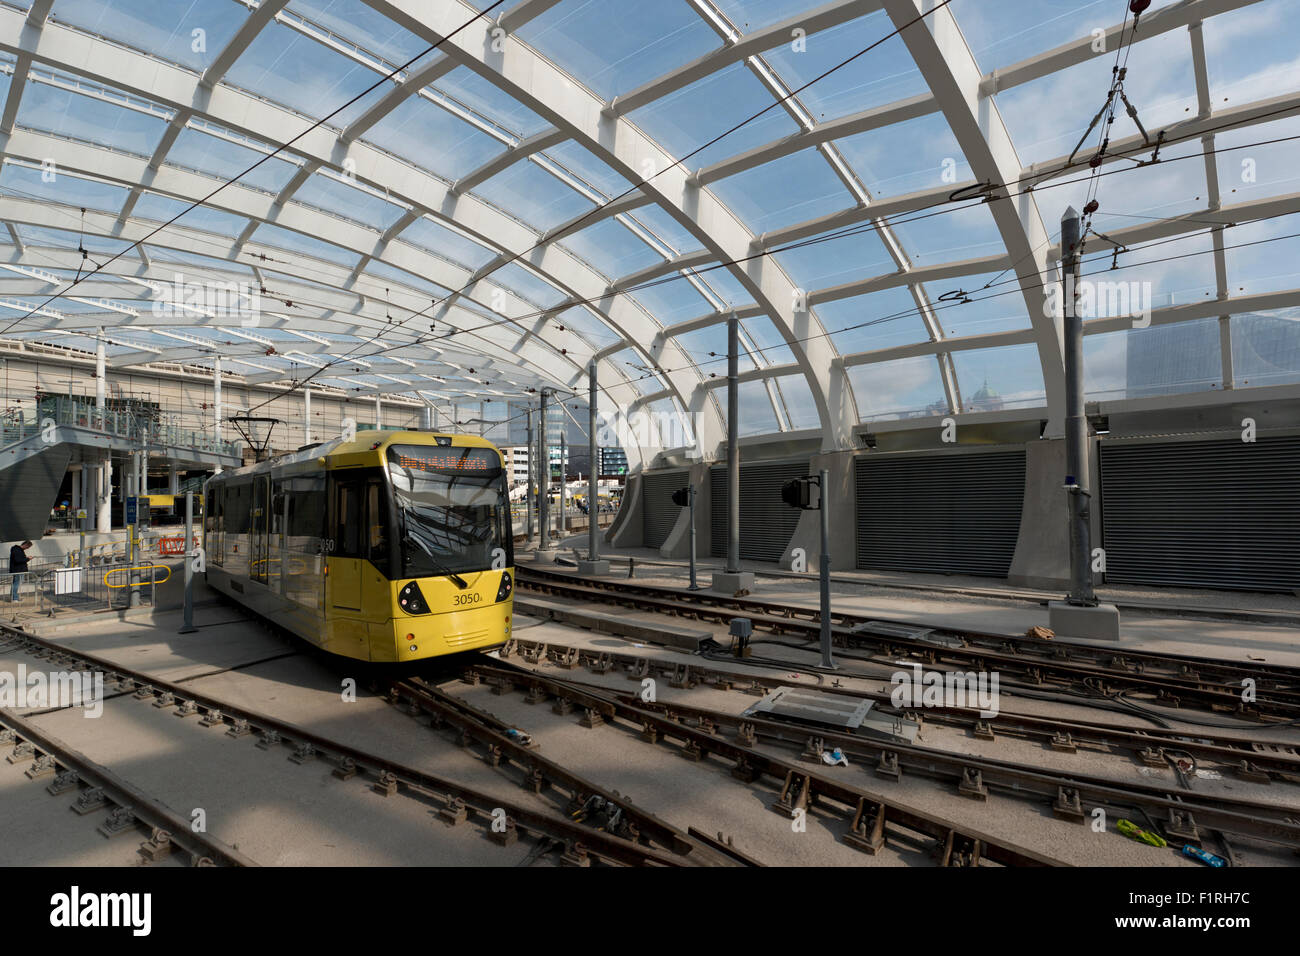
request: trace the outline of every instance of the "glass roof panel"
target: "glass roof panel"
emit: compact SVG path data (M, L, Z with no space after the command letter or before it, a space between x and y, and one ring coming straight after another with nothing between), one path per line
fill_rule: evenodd
M167 248L159 245L148 244L145 248L150 259L155 262L177 263L198 268L207 269L228 273L244 274L249 276L253 275L251 267L235 261L192 253L187 251Z
M65 171L57 173L51 182L42 170L5 161L0 172L0 191L25 199L43 200L69 206L117 213L125 201L128 191L122 187L78 177ZM76 213L69 210L60 211L76 224Z
M906 287L898 287L869 294L814 304L814 310L839 353L844 355L929 341L930 336L918 312L912 295Z
M656 252L631 230L615 219L604 219L582 229L565 235L559 244L597 268L606 277L612 279L618 278L663 261L663 257Z
M1234 315L1229 319L1230 324L1235 385L1239 387L1276 385L1300 382L1300 309Z
M880 420L940 415L948 412L938 363L935 356L923 355L885 362L852 366L847 371L854 394L860 419L865 422Z
M692 270L688 273L707 286L725 308L739 308L752 304L753 298L728 267L721 267L716 263L710 263Z
M318 172L309 177L293 194L292 201L303 203L346 218L381 232L402 216L405 211L403 207L328 175Z
M873 276L896 272L898 267L869 221L849 227L777 246L773 258L800 288L806 291L822 289Z
M348 266L354 266L359 258L358 254L325 241L268 223L263 223L252 234L250 241L304 254Z
M776 102L771 94L742 62L719 71L630 113L627 118L660 144L675 161L694 153L683 165L690 171L799 131L799 127ZM769 107L766 112L704 149L704 145Z
M366 274L380 277L427 293L434 297L440 298L448 294L450 290L446 289L422 276L414 274L380 261L372 259L367 265L365 270ZM415 328L415 322L411 322L411 327Z
M953 0L950 8L980 68L984 73L1016 63L1089 33L1091 29L1108 27L1120 21L1123 11L1122 6L1110 0L1058 0L1045 4L1040 0L997 0L996 4L981 0ZM1156 2L1152 8L1162 7L1163 2Z
M769 366L789 363L795 360L792 350L770 319L764 315L746 317L740 320L740 325L756 349L757 364L761 366Z
M868 15L806 37L799 43L787 41L765 52L764 57L792 90L812 84L796 94L817 122L833 119L927 92L926 84L900 36L890 36L895 27L882 9ZM889 37L868 52L851 59L865 48Z
M1203 301L1214 296L1216 291L1212 238L1204 230L1183 237L1140 244L1118 258L1118 268L1110 268L1114 259L1109 247L1091 245L1086 248L1082 274L1087 283L1081 287L1081 313L1086 320L1132 314L1170 306ZM1087 297L1094 292L1091 310ZM1230 230L1224 235L1230 235L1237 230Z
M944 116L935 112L901 123L893 124L836 140L835 144L873 198L891 197L968 181L975 178Z
M453 181L463 176L501 153L506 148L498 140L438 106L418 96L410 96L364 134L363 139L407 160L413 164Z
M716 324L675 336L678 345L691 361L698 367L705 378L727 377L728 336L726 322ZM738 357L738 367L741 372L757 367L754 359L742 344Z
M1029 328L1031 323L1015 273L1009 271L922 284L930 302L934 315L945 337L950 338ZM1036 292L1033 300L1037 303L1047 301ZM959 290L968 294L961 298L955 296ZM950 299L940 299L947 294Z
M102 85L54 74L59 83L74 86L83 92L45 82L31 81L25 86L16 117L17 125L36 130L53 133L143 156L150 156L163 135L170 112ZM136 104L149 112L127 107L126 103Z
M1216 389L1222 385L1218 318L1198 320L1084 336L1086 397L1095 400L1111 400L1157 396Z
M1204 21L1203 32L1212 105L1216 110L1270 97L1283 90L1294 90L1300 87L1300 61L1295 57L1294 4L1285 0L1262 0L1244 7L1214 16Z
M495 271L486 281L490 283L496 283L513 292L532 306L545 309L564 299L564 293L516 262L512 262Z
M475 189L473 193L487 200L539 232L544 232L594 208L595 204L532 162L516 162L502 172L490 178Z
M1026 165L1068 155L1079 141L1092 118L1105 102L1115 56L1106 54L997 94L997 105L1015 143L1020 160ZM1197 100L1191 52L1185 29L1141 38L1129 53L1125 91L1147 131L1196 115ZM1121 107L1110 133L1112 141L1138 133L1134 124ZM1100 139L1095 129L1080 152L1086 159Z
M807 4L801 0L714 0L715 4L742 33L749 33L775 24L799 15L808 9Z
M75 252L79 242L89 251L115 254L124 250L131 244L127 241L89 234L81 235L76 231L32 225L17 225L16 228L24 243L40 246L50 246Z
M218 136L187 127L180 132L166 157L165 163L185 167L225 180L232 179L259 161L265 159L257 168L239 177L237 185L253 187L269 193L278 194L297 172L298 166L278 157L268 158L266 154Z
M931 215L934 210L898 217L891 221L894 233L914 265L931 265L1002 254L1006 248L988 205L979 204L971 206L944 209L941 214Z
M227 73L224 81L294 110L313 121L320 120L333 113L380 79L382 75L276 20L264 27ZM392 90L392 84L383 84L329 119L326 125L338 129L345 127ZM286 135L296 134L312 124L304 120L300 128L285 128Z
M1216 132L1214 142L1221 202L1224 206L1300 191L1300 116L1277 121ZM1272 140L1286 140L1281 142L1268 142Z
M288 7L288 12L305 18L360 47L385 59L395 68L421 53L431 45L358 0L293 0ZM417 61L410 69L417 69L432 61L435 54L429 54L428 58Z
M717 35L687 3L645 3L638 0L589 0L561 3L518 29L518 36L605 100L629 91L722 45Z
M951 352L964 412L982 412L1042 406L1046 402L1037 347L1027 344L984 349Z
M420 217L413 221L400 235L401 240L434 253L471 269L477 269L493 259L496 254L490 249L427 217Z
M576 306L558 314L553 321L557 330L561 325L567 330L575 331L584 339L600 348L613 344L621 339L620 335L603 321L584 307Z
M685 278L677 278L671 281L643 288L634 293L631 297L649 311L651 315L665 326L710 313L714 311L707 301Z
M155 0L113 0L112 4L100 0L58 0L53 12L57 20L144 51L197 72L207 67L225 47L249 15L248 8L223 0L189 0L185 2L159 3Z
M659 241L664 243L679 255L702 249L702 244L689 230L661 208L655 205L647 205L636 209L628 215L634 222L647 229Z
M596 157L589 151L572 140L568 140L541 153L610 199L620 195L629 189L633 184L607 164Z
M854 198L819 151L813 149L799 152L712 183L710 188L740 219L755 234L816 218L855 205Z
M1225 253L1229 293L1236 296L1300 288L1300 213L1277 218L1243 224L1224 231Z
M463 65L453 70L433 84L434 89L448 95L492 122L503 130L518 138L530 136L549 127L548 122L508 94Z
M248 219L207 206L199 206L188 210L175 225L224 235L238 236L247 225ZM131 213L133 217L166 222L186 210L192 204L153 193L144 193L137 201ZM230 243L222 243L228 248Z
M821 424L814 396L806 378L800 375L778 377L775 382L785 406L786 415L791 429L796 430L816 428Z
M739 383L739 414L738 433L741 437L771 433L779 430L778 420L766 384L761 381L748 381Z

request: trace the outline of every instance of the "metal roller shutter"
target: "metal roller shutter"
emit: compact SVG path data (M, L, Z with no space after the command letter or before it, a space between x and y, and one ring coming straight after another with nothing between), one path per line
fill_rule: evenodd
M1022 451L893 457L863 456L855 461L857 500L857 568L949 573L1006 577L1013 559L1020 527L1025 477L1025 455Z
M780 498L781 487L786 481L809 474L809 466L805 459L791 462L755 464L742 464L740 470L740 559L778 562L794 533L801 512L786 505ZM711 554L725 558L727 550L727 514L728 502L727 473L725 467L716 467L710 470L711 489Z
M643 476L642 493L644 547L660 548L671 532L682 509L671 501L672 493L687 484L687 471L673 471L671 472L647 473Z
M1300 591L1300 436L1259 438L1254 444L1238 440L1101 444L1103 543L1106 554L1107 582L1270 591Z

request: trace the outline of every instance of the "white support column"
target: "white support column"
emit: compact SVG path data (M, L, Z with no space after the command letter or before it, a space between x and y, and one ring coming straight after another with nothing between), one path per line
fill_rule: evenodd
M112 467L111 455L106 454L99 469L100 476L96 506L98 510L96 525L99 533L111 533Z
M105 412L106 396L106 364L105 343L103 337L103 331L101 327L96 349L96 367L95 374L96 396L96 407L102 423L102 419Z
M222 397L222 372L220 355L214 356L213 401L214 449L218 451L222 437L222 422L223 418ZM223 470L219 464L214 468L215 473L219 473Z
M82 486L83 466L77 466L71 473L71 492L69 505L74 515L81 506Z
M376 429L382 428L382 406L381 397L377 394L375 397L375 425Z
M174 495L179 494L179 474L177 466L173 463L169 463L168 472L168 493Z
M308 445L312 443L312 424L311 391L305 388L303 393L304 401L304 445Z
M432 429L436 428L434 416L434 409L432 405L425 405L422 409L422 427L426 429Z

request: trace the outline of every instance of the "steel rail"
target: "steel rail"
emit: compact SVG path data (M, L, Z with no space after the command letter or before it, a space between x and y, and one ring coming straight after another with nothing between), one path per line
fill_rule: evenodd
M911 719L923 718L966 728L974 735L990 739L1000 733L1044 741L1062 750L1087 745L1126 749L1150 766L1168 767L1165 751L1185 751L1198 758L1212 760L1248 781L1273 779L1300 783L1300 755L1295 744L1281 743L1268 750L1268 745L1202 731L1148 728L1136 729L1077 719L1063 719L998 710L996 717L984 718L976 708L926 706L923 710L904 708L903 713ZM603 670L616 665L629 669L645 668L646 673L673 674L686 667L688 675L729 689L732 684L748 684L751 691L788 685L790 681L758 674L743 674L733 671L580 647L514 640L497 652L502 660L522 649L539 658L551 653ZM818 692L867 699L895 710L889 693L821 685ZM603 685L584 685L598 691Z
M885 828L900 827L935 839L940 847L946 847L944 859L950 863L963 853L977 862L981 857L1009 866L1060 866L1069 865L1039 852L868 791L738 742L726 740L701 729L688 727L657 712L612 696L603 698L613 709L615 717L643 726L643 736L669 736L681 740L698 755L713 753L737 763L732 774L747 783L764 774L783 782L781 794L771 809L793 817L804 813L816 801L832 801L854 814L845 842L874 854L883 844ZM554 696L603 697L585 688L569 688L566 682L512 667L508 668L487 668L496 679L543 686Z
M1057 643L1045 648L1042 641L976 632L933 630L961 641L960 648L903 636L873 634L854 627L874 621L916 628L914 623L865 615L835 613L833 631L837 645L866 645L878 648L885 657L905 653L936 665L945 660L984 671L992 666L1023 676L1029 683L1042 683L1049 678L1074 684L1087 683L1104 690L1110 685L1139 691L1176 706L1191 700L1206 708L1265 721L1300 718L1300 690L1300 669L1271 668L1255 672L1231 663L1097 648L1086 645ZM738 598L727 598L674 589L606 581L594 582L557 572L528 568L517 572L517 585L583 600L618 604L725 623L738 614L749 617L753 624L778 633L789 632L819 636L820 626L816 609ZM1241 694L1243 674L1256 681L1257 698L1248 706ZM1223 673L1232 684L1201 679L1200 671ZM1160 664L1173 673L1147 677L1147 668ZM1082 656L1084 661L1071 660L1071 655ZM1094 662L1104 659L1111 663L1105 666Z
M265 744L297 744L304 757L332 756L345 774L374 772L388 793L402 792L399 784L416 793L444 799L448 806L492 820L496 809L506 810L508 829L544 834L566 843L574 857L591 856L603 861L634 865L682 866L687 864L681 856L575 823L561 816L544 813L360 749L271 716L122 665L99 656L51 642L1 623L0 630L9 645L37 651L32 656L58 662L87 665L103 671L106 685L113 680L119 693L133 693L143 700L166 694L177 707L192 707L214 723L231 724L230 733L241 735L260 731Z
M1284 806L1232 797L1202 794L1142 783L1075 773L1057 773L1004 760L916 746L900 742L880 742L852 734L727 713L674 702L644 702L636 696L607 689L600 696L633 708L642 717L650 711L664 718L654 724L664 736L681 737L681 718L694 719L712 741L718 739L709 728L727 726L739 731L739 740L761 736L786 744L801 745L819 761L823 748L837 747L853 758L877 761L877 772L897 780L903 771L958 782L959 792L977 799L986 799L990 786L1017 796L1028 794L1054 799L1053 809L1058 815L1084 822L1083 801L1115 811L1137 806L1167 816L1171 826L1195 840L1198 825L1300 849L1300 824L1294 811ZM508 669L477 665L475 669L489 678L544 687L549 694L561 695L574 691L592 696L592 684L574 688L569 681L512 666ZM695 739L695 745L703 750L715 749Z
M34 761L39 763L39 755L48 755L72 777L52 769L58 789L51 793L74 792L83 782L87 788L79 791L90 805L102 802L112 815L116 811L116 829L125 830L137 821L151 828L151 835L145 846L154 846L156 855L145 858L161 858L166 848L173 844L188 852L193 866L259 866L253 859L211 836L193 831L190 820L178 814L133 784L13 711L0 709L0 722L15 736L15 754L23 741L32 744Z
M467 746L472 738L485 746L494 765L504 758L520 766L535 784L542 781L569 792L572 800L571 809L578 810L595 794L621 810L620 832L626 826L629 840L642 835L678 854L686 855L701 845L686 833L632 804L630 800L616 792L584 779L503 732L502 722L417 677L395 682L391 690L397 697L460 731L462 746ZM614 714L613 706L577 692L576 697L587 712L584 718L593 727Z

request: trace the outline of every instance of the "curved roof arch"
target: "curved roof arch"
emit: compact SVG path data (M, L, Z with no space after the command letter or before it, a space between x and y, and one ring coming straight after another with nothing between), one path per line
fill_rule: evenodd
M746 434L780 433L847 450L862 430L946 419L1043 418L1051 435L1062 428L1064 386L1060 320L1047 305L1056 267L1058 210L1083 203L1093 145L1069 154L1109 87L1109 64L1128 36L1122 4L1080 3L1049 18L1030 0L984 5L971 0L836 0L809 8L796 0L687 0L652 15L632 0L511 0L478 17L488 0L202 0L160 13L146 0L6 0L0 2L1 214L10 240L0 279L7 338L105 337L112 364L244 362L250 382L326 382L356 394L523 402L541 387L580 396L594 361L605 400L625 414L648 411L689 422L680 432L633 429L632 465L667 451L712 458L726 437L722 352L728 315L740 318ZM1300 74L1277 37L1285 0L1171 0L1146 12L1125 60L1145 139L1121 110L1092 186L1101 201L1088 251L1132 275L1144 319L1101 313L1087 321L1091 398L1195 402L1262 384L1297 391L1300 366L1300 281L1283 265L1294 258L1300 197L1294 178ZM178 319L157 307L179 275L215 286L245 283L260 301L256 323L202 308ZM70 291L86 243L101 261L139 239L144 243ZM1268 168L1231 179L1244 146ZM304 130L292 144L236 182L212 191ZM160 231L159 225L198 200L203 204Z

